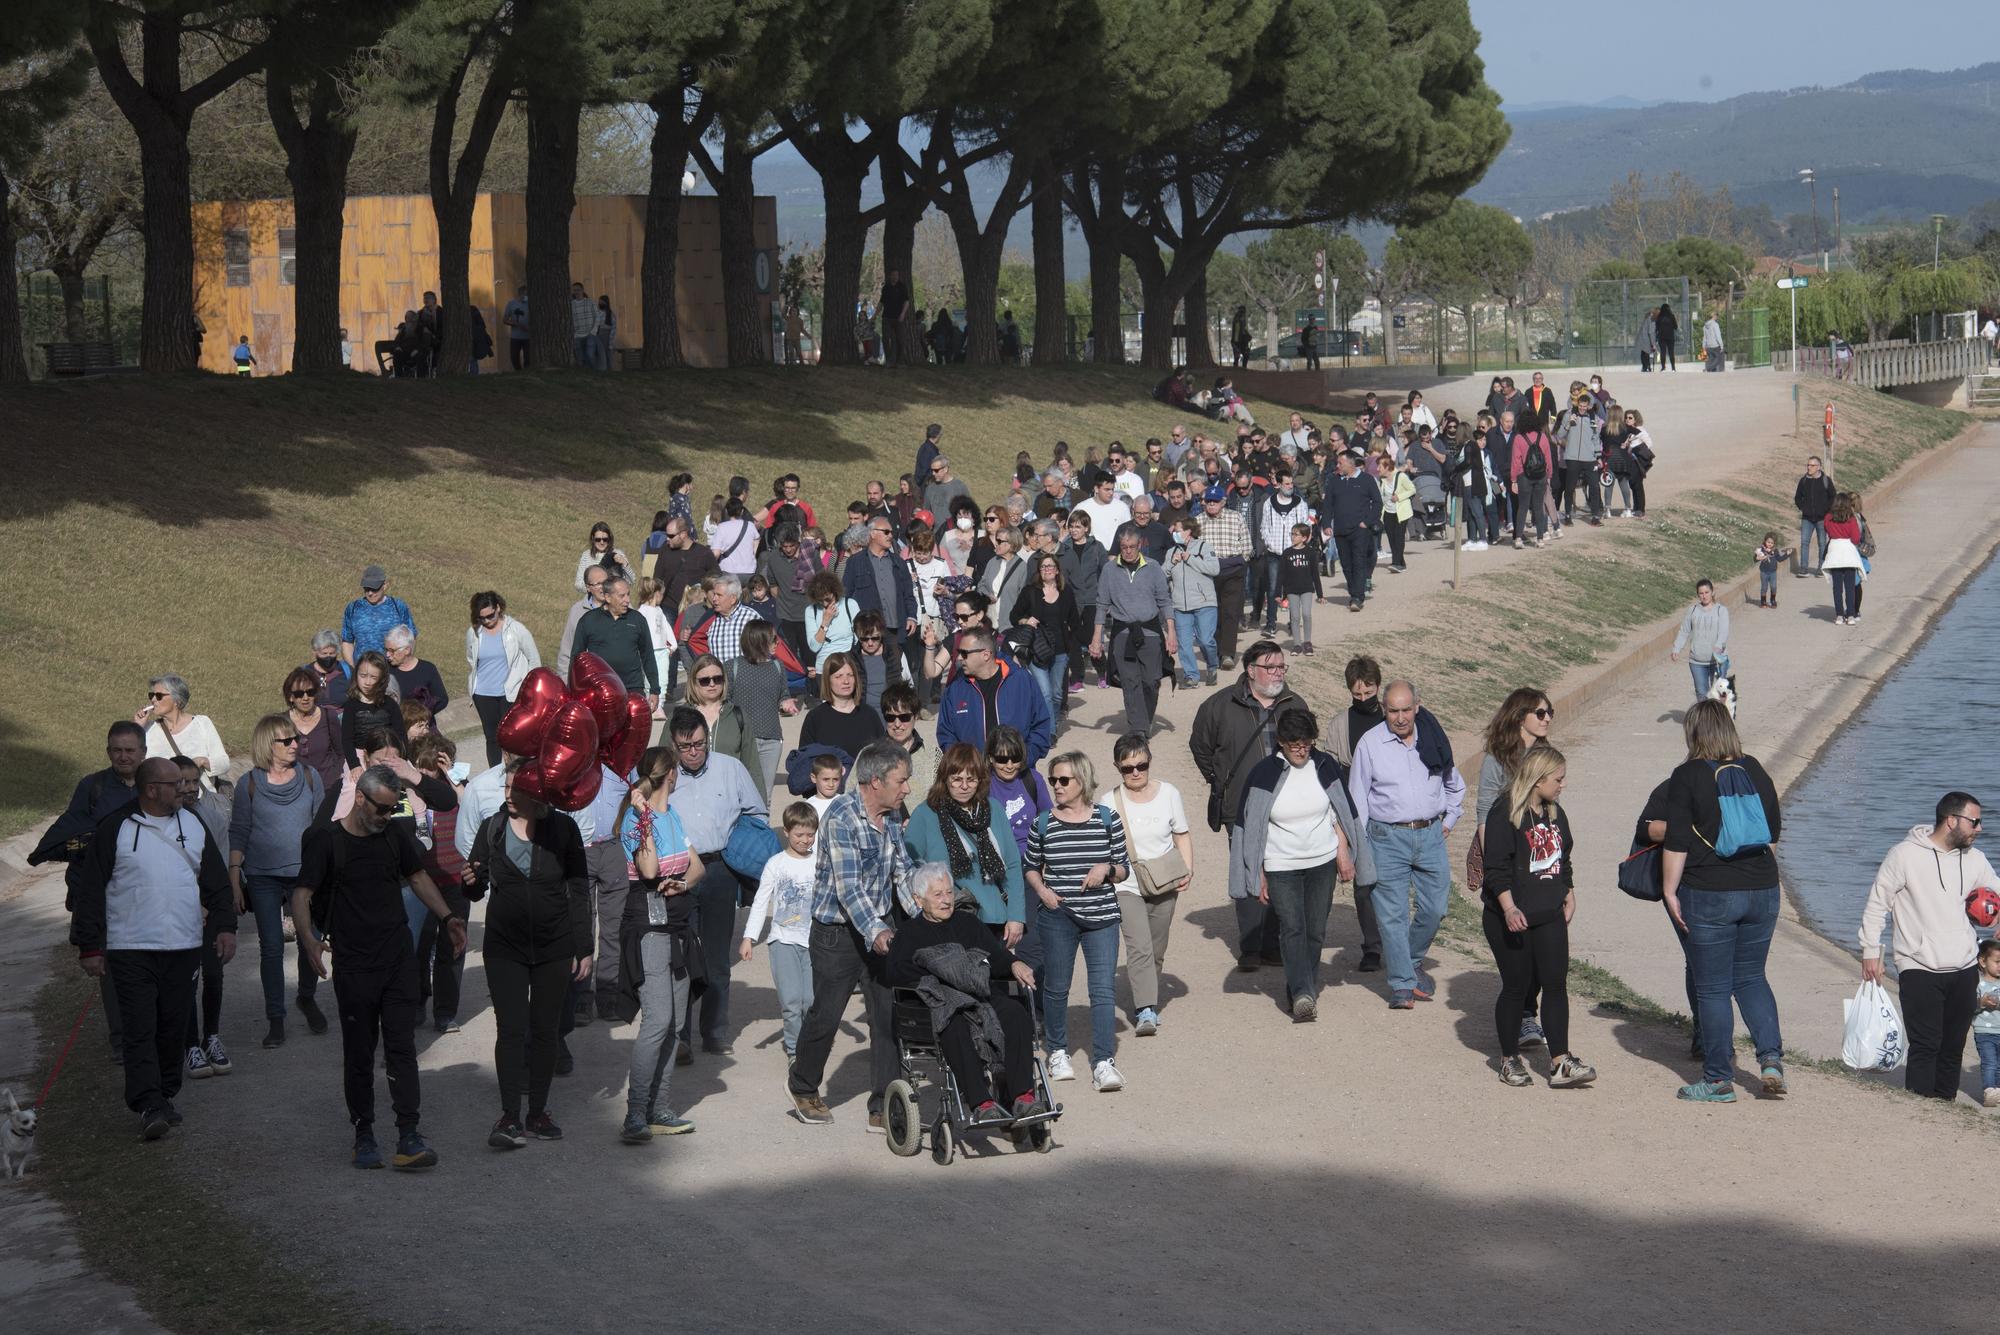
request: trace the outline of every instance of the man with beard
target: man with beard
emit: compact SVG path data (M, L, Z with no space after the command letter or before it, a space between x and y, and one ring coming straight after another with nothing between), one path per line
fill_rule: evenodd
M1210 695L1197 712L1190 734L1190 748L1195 764L1209 786L1208 825L1214 831L1227 829L1230 849L1228 892L1235 906L1239 936L1239 968L1254 971L1261 963L1280 964L1277 916L1260 899L1254 878L1247 877L1241 864L1241 792L1251 769L1276 751L1275 723L1286 708L1310 709L1304 700L1287 686L1285 653L1276 642L1265 638L1250 645L1242 655L1246 670L1234 686Z

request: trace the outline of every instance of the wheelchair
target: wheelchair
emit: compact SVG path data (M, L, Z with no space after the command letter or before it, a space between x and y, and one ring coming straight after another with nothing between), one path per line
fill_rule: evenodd
M947 1166L965 1145L968 1133L1007 1134L1017 1152L1047 1153L1054 1147L1053 1126L1064 1110L1052 1097L1040 1046L1042 1029L1037 991L1016 987L1009 993L1025 1001L1030 1015L1036 1095L1048 1111L1003 1126L973 1127L965 1100L935 1035L928 1007L914 988L893 989L893 1028L901 1075L890 1083L885 1093L884 1118L888 1148L900 1158L918 1155L928 1132L933 1162ZM927 1117L924 1108L927 1088L935 1111Z

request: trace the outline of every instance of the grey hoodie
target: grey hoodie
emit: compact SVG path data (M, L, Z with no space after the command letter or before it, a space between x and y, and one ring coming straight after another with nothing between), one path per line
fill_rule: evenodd
M1595 461L1600 449L1599 429L1594 417L1571 410L1566 417L1562 440L1562 460L1566 463L1589 463Z
M1728 609L1718 601L1705 607L1697 601L1689 606L1673 645L1673 652L1677 654L1685 650L1693 663L1712 664L1719 656L1726 656L1730 625Z

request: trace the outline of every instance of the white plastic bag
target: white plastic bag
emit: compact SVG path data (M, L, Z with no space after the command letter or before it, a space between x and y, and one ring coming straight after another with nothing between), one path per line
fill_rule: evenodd
M1902 1065L1907 1057L1907 1035L1894 1000L1880 982L1864 981L1854 998L1843 1002L1845 1029L1842 1057L1845 1064L1855 1070L1891 1071Z

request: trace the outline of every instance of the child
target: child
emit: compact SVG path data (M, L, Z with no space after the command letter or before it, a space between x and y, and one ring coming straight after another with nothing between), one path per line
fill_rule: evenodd
M2000 1107L2000 940L1990 939L1980 944L1977 960L1979 970L1975 1016L1971 1026L1980 1062L1984 1107Z
M844 766L837 755L824 754L814 757L811 766L811 775L816 791L805 800L817 821L840 794L845 776Z
M1313 654L1311 620L1313 602L1321 597L1321 584L1317 558L1311 547L1312 529L1306 522L1292 525L1291 545L1282 555L1281 589L1288 599L1292 651L1308 656Z
M1039 475L1033 464L1032 457L1028 451L1017 452L1013 490L1018 491L1032 488L1038 484Z
M818 813L806 802L792 802L781 816L787 847L769 858L764 866L739 947L739 958L747 963L768 915L770 924L769 954L772 976L781 1007L784 1049L789 1063L794 1054L803 1020L813 1001L809 940L815 875L813 848L820 822Z
M761 793L768 795L774 786L783 748L781 717L796 710L788 695L786 671L774 658L776 631L770 622L755 621L744 627L740 639L740 657L729 665L730 682L728 699L742 711L746 729L755 740L761 773L751 776L762 783Z
M1793 553L1788 549L1779 550L1777 534L1767 531L1760 546L1753 554L1758 566L1760 583L1759 607L1777 608L1776 589L1776 574L1780 563L1789 559Z
M856 617L854 623L858 659L863 676L864 699L867 705L879 712L881 692L892 682L901 678L900 663L885 652L886 644L885 623L880 611L868 610Z
M762 575L753 575L749 580L744 593L744 603L766 621L775 625L778 620L777 605L768 581Z
M257 363L249 344L249 335L240 335L238 344L231 350L237 376L252 376L252 369Z
M646 577L640 579L636 593L637 608L649 630L660 681L664 683L670 680L673 654L677 641L663 605L665 586L660 580ZM664 692L653 714L654 719L664 719L667 698Z

